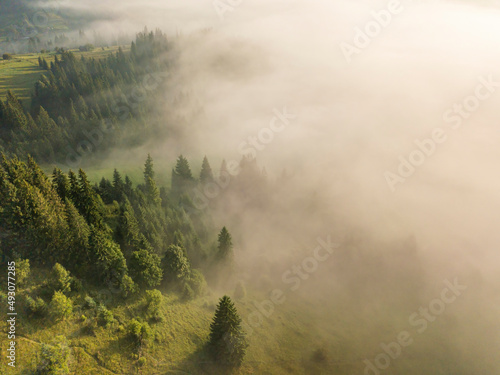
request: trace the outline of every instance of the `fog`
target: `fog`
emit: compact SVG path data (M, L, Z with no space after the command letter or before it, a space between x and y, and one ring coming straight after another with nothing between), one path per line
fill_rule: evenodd
M216 171L222 159L239 161L249 147L248 137L258 135L284 107L291 116L281 131L272 133L272 140L253 149L259 168L265 167L275 195L265 205L251 206L227 196L232 203L214 213L217 222L228 227L235 237L237 263L247 284L260 288L263 275L271 277L270 288L287 288L280 279L286 269L298 263L317 246L317 238L329 237L340 246L335 261L327 260L310 279L304 281L298 294L310 303L329 308L323 300L341 293L354 295L351 307L368 311L378 303L387 304L386 310L401 313L403 323L394 324L383 333L370 329L358 334L372 342L372 351L363 349L353 357L372 358L380 351L378 342L391 339L408 326L403 320L441 293L444 280L457 278L467 285L467 292L440 319L450 322L449 337L436 338L429 333L426 340L442 343L457 366L440 367L440 371L493 374L499 343L499 264L497 218L500 211L500 178L496 170L500 159L498 106L500 101L500 14L498 2L434 1L396 1L398 11L365 48L355 47L354 38L374 18L371 12L389 9L386 1L244 1L219 16L212 1L167 1L137 2L88 1L74 5L104 15L90 28L132 34L147 25L150 29L158 27L178 39L179 60L162 93L155 94L158 111L170 117L169 97L183 90L190 98L174 110L189 119L189 127L180 129L176 138L153 142L128 155L142 155L149 151L157 159L173 161L182 152L196 167L206 154ZM388 182L387 172L398 175L402 157L407 161L414 150L420 150L414 140L431 139L437 128L441 135L428 156L397 182ZM452 121L446 113L475 93L479 84L482 99L470 101L466 115ZM411 354L433 369L436 353L426 351L425 344ZM375 328L391 316L366 313ZM380 303L377 286L395 295ZM276 187L285 168L291 177L284 186ZM347 43L358 49L347 56L341 47ZM348 273L359 275L355 282L346 282ZM398 293L413 295L404 301ZM383 255L382 264L371 260ZM279 308L293 309L293 303ZM318 327L328 324L318 319ZM412 270L419 263L420 271Z

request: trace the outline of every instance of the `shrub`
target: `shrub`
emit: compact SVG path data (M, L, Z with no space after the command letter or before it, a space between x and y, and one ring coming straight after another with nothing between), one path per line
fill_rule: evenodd
M47 306L45 302L42 298L38 297L34 299L28 296L26 299L26 307L28 314L32 316L41 317L45 315L47 311Z
M104 305L100 304L97 309L97 316L101 325L108 327L114 323L116 321L112 312L107 309Z
M4 60L10 60L14 57L10 54L6 53L2 55L3 59Z
M69 349L67 345L66 340L64 336L57 336L55 345L42 344L40 356L41 360L36 371L36 374L44 375L61 374L65 374L69 373L68 363L69 355Z
M61 291L64 293L71 292L71 285L72 279L69 272L63 266L58 263L56 263L52 269L50 281L51 285L55 291Z
M18 285L22 285L27 280L30 273L30 264L28 259L24 259L26 260L16 260L16 280Z
M162 298L162 295L160 291L156 289L152 290L150 290L146 291L146 308L148 313L153 315L157 312L159 311Z
M245 298L246 296L246 289L242 281L238 281L238 282L236 285L234 293L235 298L240 299Z
M120 289L123 297L126 298L131 295L137 292L138 290L137 286L129 275L124 275L121 281Z
M138 363L137 361L138 366L143 367L147 362L147 361L146 357L141 357L140 359L139 357Z
M137 319L132 319L128 325L127 330L129 337L133 340L135 344L139 346L147 344L152 335L152 331L150 327L146 322L142 323L136 320Z
M50 304L50 313L54 318L59 319L64 319L72 315L73 308L73 304L70 298L66 297L61 291L56 291L53 296L52 300Z

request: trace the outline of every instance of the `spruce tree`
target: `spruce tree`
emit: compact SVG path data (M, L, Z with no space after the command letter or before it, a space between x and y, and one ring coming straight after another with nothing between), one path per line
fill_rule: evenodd
M210 165L206 156L205 156L202 163L202 166L200 174L200 182L203 184L210 183L208 182L213 182L214 178L213 177L213 173Z
M181 154L177 160L175 168L172 171L172 192L178 196L186 192L189 188L193 186L194 179L190 168L188 160Z
M156 185L154 178L153 161L149 153L146 161L144 170L145 186L145 195L148 203L157 205L161 205L161 200L159 190Z
M115 200L118 202L120 202L124 193L124 189L125 187L121 176L119 172L115 169L114 168L113 177L113 184L112 182L113 188L113 200Z
M68 179L66 175L60 169L56 167L53 171L52 178L52 183L54 187L63 202L66 198L70 198L70 184Z
M228 260L232 258L232 248L233 250L232 237L224 225L218 236L218 251L217 255L218 259L223 260Z
M234 304L228 296L224 296L220 300L216 310L215 315L210 327L210 332L208 346L209 352L216 363L223 366L234 367L240 366L244 358L248 345L245 334L242 329L241 324L242 320L238 314Z

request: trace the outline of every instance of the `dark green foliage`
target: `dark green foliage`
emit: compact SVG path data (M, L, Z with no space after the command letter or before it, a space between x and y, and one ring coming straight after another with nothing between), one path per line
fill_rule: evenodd
M100 197L92 187L84 171L80 168L79 172L78 189L78 195L76 198L75 205L86 220L88 224L98 228L104 228L103 215L104 209L102 200Z
M3 60L11 60L13 58L11 54L5 53L2 56Z
M68 226L66 220L63 203L49 181L37 165L30 159L24 163L15 158L9 161L4 156L1 161L0 174L0 225L9 230L4 238L5 243L17 243L17 250L20 254L31 259L41 259L55 263L56 258L62 257L67 250L68 245L67 240Z
M69 250L65 257L65 261L74 265L73 269L80 271L80 273L84 273L89 264L89 244L90 228L85 219L83 218L70 200L66 198L65 203L65 209L68 228L68 234L67 239L69 247Z
M118 284L127 272L126 262L120 247L101 230L97 228L91 228L91 233L89 238L90 252L90 259L94 269L97 273L97 277L102 280L106 280L114 282Z
M129 262L129 266L130 274L135 281L140 285L144 286L153 287L159 285L163 277L163 272L161 268L161 261L158 255L151 253L146 250L141 250L133 252Z
M190 272L190 265L188 260L184 254L183 249L176 245L170 245L167 250L164 260L165 277L170 281L184 280L189 276Z
M240 366L244 358L248 346L245 335L241 327L241 320L232 301L229 296L225 296L220 299L212 324L211 322L208 346L209 351L212 357L219 365L231 367L236 367Z

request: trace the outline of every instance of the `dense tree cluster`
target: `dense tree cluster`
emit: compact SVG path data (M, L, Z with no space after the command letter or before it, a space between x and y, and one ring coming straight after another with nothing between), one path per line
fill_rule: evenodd
M26 157L29 153L38 161L60 161L72 165L83 155L98 148L102 151L119 143L134 144L153 135L159 124L159 119L152 117L150 109L152 102L144 99L150 92L159 87L171 63L169 57L170 43L161 31L149 32L145 29L142 33L137 34L136 41L131 43L131 51L126 53L120 48L116 53L100 59L82 57L78 58L71 52L62 51L50 64L41 56L38 61L39 67L45 72L35 84L30 108L26 108L12 92L8 93L6 100L0 103L0 150L11 156ZM114 137L103 137L112 129Z
M224 227L218 235L218 246L214 245L215 235L203 219L204 212L189 216L184 210L185 204L189 205L189 197L175 190L174 180L171 190L157 189L152 157L148 155L144 169L144 182L134 188L127 175L124 179L118 171L114 170L112 182L104 178L97 184L92 186L84 170L65 173L57 167L49 178L31 157L25 163L17 158L9 159L3 155L0 164L0 230L2 234L2 247L5 255L25 259L35 263L52 267L50 282L53 291L67 293L71 291L74 280L83 279L90 282L105 283L121 288L125 297L139 288L157 287L163 281L181 287L188 298L202 293L205 283L203 276L196 268L217 267L221 259L231 260L232 254L232 240L228 230ZM180 156L175 171L181 176L190 176L185 180L195 182L186 159ZM205 158L205 170L210 167Z

